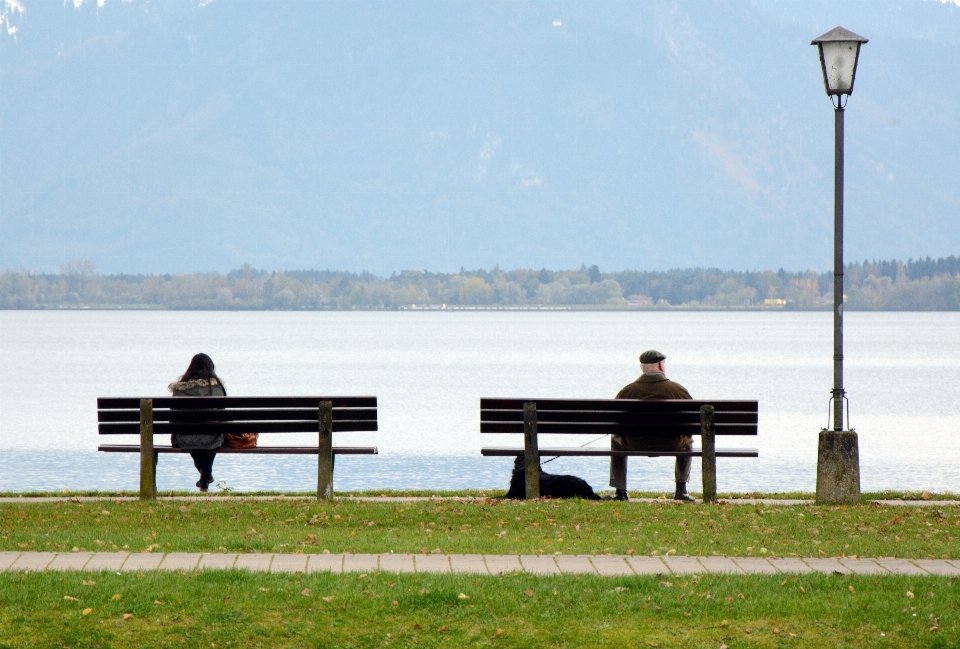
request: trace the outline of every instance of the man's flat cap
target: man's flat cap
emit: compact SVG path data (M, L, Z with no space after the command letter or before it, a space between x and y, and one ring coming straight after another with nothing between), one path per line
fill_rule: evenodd
M653 364L665 360L666 358L663 354L655 350L647 350L640 355L639 358L640 363L645 364Z

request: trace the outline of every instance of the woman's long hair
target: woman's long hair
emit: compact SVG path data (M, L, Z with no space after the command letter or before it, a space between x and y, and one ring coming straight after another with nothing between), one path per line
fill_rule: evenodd
M215 365L211 358L205 353L197 353L192 359L187 369L180 378L181 381L188 381L198 379L216 379L226 395L225 387L222 381L215 373ZM212 380L209 387L212 393Z

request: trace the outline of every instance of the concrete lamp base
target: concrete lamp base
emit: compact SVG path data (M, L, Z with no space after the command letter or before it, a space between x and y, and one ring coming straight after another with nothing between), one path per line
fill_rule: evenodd
M858 435L854 430L840 431L822 429L819 435L816 494L816 504L850 504L859 503L861 498L858 442Z

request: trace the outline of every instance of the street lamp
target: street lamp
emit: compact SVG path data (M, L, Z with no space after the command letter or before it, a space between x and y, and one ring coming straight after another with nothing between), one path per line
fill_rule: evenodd
M816 499L818 503L851 503L860 501L859 457L857 433L849 427L849 407L843 386L843 210L844 166L844 106L853 90L860 48L868 40L839 26L812 41L818 48L826 92L835 107L834 256L834 383L831 398L833 429L822 429L819 436ZM845 403L847 407L847 430L843 425L843 413Z

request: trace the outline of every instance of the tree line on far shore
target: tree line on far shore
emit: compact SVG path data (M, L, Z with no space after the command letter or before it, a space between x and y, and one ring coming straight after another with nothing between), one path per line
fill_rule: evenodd
M330 310L486 307L549 307L647 309L677 308L722 309L776 308L810 310L829 308L832 303L832 272L742 271L697 268L662 271L602 272L596 265L572 270L462 270L456 274L406 270L384 278L372 274L325 270L265 271L246 265L227 274L201 273L132 275L96 273L94 264L86 259L64 264L58 274L11 270L0 273L0 309L99 308L142 308L216 310ZM867 261L852 263L845 270L846 309L858 310L960 310L960 258L954 257L900 261Z

